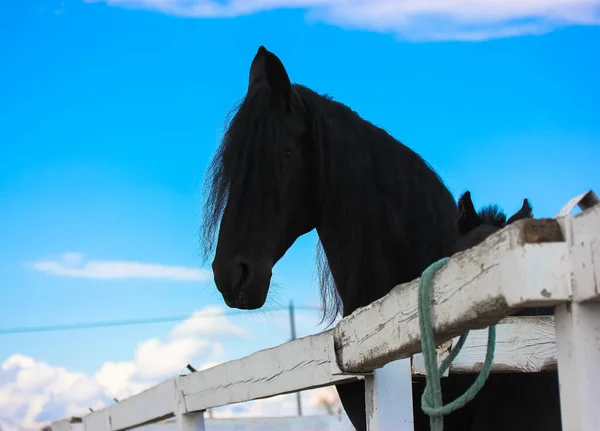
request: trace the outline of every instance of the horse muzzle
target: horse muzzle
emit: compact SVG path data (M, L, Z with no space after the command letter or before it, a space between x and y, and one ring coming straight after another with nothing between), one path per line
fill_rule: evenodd
M226 261L216 258L212 265L215 284L222 295L227 307L248 310L258 309L262 307L266 301L272 274L272 265L264 259L254 261L241 257L236 257L230 260Z

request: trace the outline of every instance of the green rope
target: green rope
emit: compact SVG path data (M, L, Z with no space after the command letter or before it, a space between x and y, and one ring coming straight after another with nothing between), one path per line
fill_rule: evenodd
M464 407L468 402L472 400L483 386L490 372L494 354L496 333L495 326L490 326L488 332L488 343L486 357L481 371L472 385L465 393L447 405L442 405L441 375L447 370L454 359L459 353L467 338L469 331L465 332L460 338L456 346L451 351L450 355L446 358L438 369L435 340L431 318L430 301L430 288L436 272L448 262L450 258L446 257L430 265L422 274L419 286L418 306L421 337L422 352L424 359L426 375L426 385L421 399L422 409L430 418L430 431L443 431L443 416Z

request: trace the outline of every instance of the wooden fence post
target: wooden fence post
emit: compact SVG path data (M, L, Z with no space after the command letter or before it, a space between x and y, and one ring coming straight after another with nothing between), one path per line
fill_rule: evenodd
M366 411L367 415L367 431L385 431L389 430L402 431L414 431L414 420L413 411L412 388L411 359L407 358L388 363L384 367L374 370L373 374L365 378Z
M556 330L557 362L559 375L562 424L563 431L597 431L600 427L600 409L597 404L600 397L600 303L579 303L575 303L561 305L556 308Z
M198 411L188 412L183 392L179 386L179 378L175 382L175 409L178 431L206 431L204 417L204 411Z
M206 431L205 427L204 416L203 412L195 412L191 413L177 414L178 431Z
M600 207L598 197L591 191L573 199L558 215L569 249L571 272L572 301L555 307L557 362L559 377L562 429L566 431L590 431L600 429L600 410L597 403L600 398L600 303L597 299L600 288L600 232L597 228L600 224ZM566 217L576 205L593 217Z

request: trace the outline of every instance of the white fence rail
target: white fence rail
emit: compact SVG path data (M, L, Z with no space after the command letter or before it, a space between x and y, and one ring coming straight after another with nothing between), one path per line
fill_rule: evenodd
M492 371L537 372L558 367L560 384L563 431L588 431L600 429L600 410L595 405L600 397L600 244L600 206L594 193L590 192L573 199L555 219L524 219L491 236L478 246L453 256L434 278L432 289L432 318L437 341L449 346L452 339L467 330L474 330L450 369L450 373L478 371L485 355L487 331L482 329L497 322L497 345ZM367 378L367 405L371 430L399 429L397 419L391 429L384 425L395 411L386 410L382 376L389 382L391 372L399 379L410 379L410 374L423 374L417 304L418 279L395 288L384 297L346 317L330 330L303 338L198 372L168 380L141 393L83 417L81 423L66 419L52 423L53 431L119 431L176 416L181 431L204 430L202 412L209 408ZM556 305L555 317L507 317L519 308ZM412 406L409 395L394 394L396 411L399 397L405 396L407 405ZM575 216L568 215L576 204L585 211ZM382 368L387 363L411 357ZM398 369L406 371L406 375L398 374Z

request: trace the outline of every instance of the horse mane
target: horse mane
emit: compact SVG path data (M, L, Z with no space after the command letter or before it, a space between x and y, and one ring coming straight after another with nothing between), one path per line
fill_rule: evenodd
M486 206L481 209L478 214L486 225L491 225L497 227L504 227L509 224L518 219L530 217L533 217L532 207L528 199L524 199L523 204L521 209L507 220L507 214L496 204Z
M365 122L352 110L347 106L334 100L329 94L319 94L308 88L299 84L294 84L294 87L302 99L305 107L310 113L313 120L311 125L313 137L316 141L315 150L319 152L317 159L320 164L317 168L321 194L321 202L327 204L328 197L325 191L327 184L331 184L332 176L344 174L339 170L333 170L331 166L326 166L324 160L328 159L323 152L329 151L329 157L344 157L344 155L335 153L338 146L329 146L326 150L321 143L331 138L331 134L337 131L342 134L351 133L357 134L357 121ZM320 239L318 238L315 257L321 303L321 316L319 324L326 322L329 327L335 320L337 316L343 314L343 302L336 284L326 255ZM332 117L343 121L346 127L331 127ZM353 202L357 199L346 199L347 202ZM355 212L351 210L348 215L350 216ZM345 136L342 140L349 140Z
M415 236L427 236L427 232L418 231L422 212L437 214L442 196L447 193L448 204L455 205L442 180L425 160L379 127L363 119L356 111L326 95L319 94L305 86L293 84L311 118L311 133L317 153L317 171L321 205L325 208L343 208L342 216L335 220L335 230L342 225L350 231L347 235L339 235L337 247L344 248L347 252L343 253L342 274L337 274L339 286L335 281L321 241L317 244L316 254L320 293L323 312L321 322L333 323L337 315L353 309L352 300L343 302L340 288L365 296L357 299L363 305L388 292L394 285L376 284L388 271L377 256L382 254L389 239L382 235L382 228L401 243L411 243L413 255L428 261L438 258L439 250L429 250L424 241L414 241ZM428 193L418 194L416 203L410 189L415 183L439 193L434 197ZM378 285L368 289L354 289L350 285L361 282ZM411 260L412 256L402 254L397 256L399 262ZM415 204L419 210L401 212L397 208L414 208ZM406 178L406 172L413 172L413 177ZM440 240L440 250L446 245Z
M338 291L326 256L322 244L318 239L316 249L316 263L321 303L321 316L319 324L326 322L328 327L334 322L336 317L342 313L343 309L343 303Z
M507 218L505 212L496 204L488 205L484 207L480 210L478 215L482 218L485 224L492 225L498 227L503 227L506 223Z

